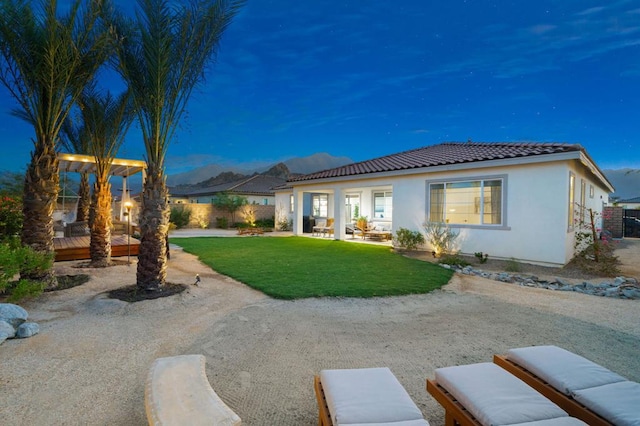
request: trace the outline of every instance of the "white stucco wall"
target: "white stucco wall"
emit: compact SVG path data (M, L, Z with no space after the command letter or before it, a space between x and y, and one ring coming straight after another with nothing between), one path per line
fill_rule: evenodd
M461 179L475 180L496 177L503 177L503 226L470 226L450 225L461 232L457 240L461 253L470 254L477 252L488 253L490 257L553 265L565 265L574 255L574 230L569 224L569 173L575 174L575 202L580 202L581 180L585 181L585 206L601 213L603 203L607 198L607 192L581 163L574 160L552 162L451 170L442 169L434 173L409 174L338 182L296 185L296 190L309 193L334 193L337 188L343 198L345 194L359 193L361 198L361 215L372 218L373 192L380 190L391 190L393 194L393 208L392 229L394 234L400 227L424 232L423 225L428 216L428 182ZM329 217L333 217L333 206L336 202L330 194ZM336 239L345 237L336 231ZM593 185L593 197L590 190Z

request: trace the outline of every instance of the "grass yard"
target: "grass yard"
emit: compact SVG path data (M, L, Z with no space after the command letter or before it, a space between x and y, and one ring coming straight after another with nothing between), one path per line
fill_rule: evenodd
M195 238L171 238L170 242L182 247L187 252L195 255L214 270L237 280L274 298L289 299L330 296L335 297L372 297L424 293L440 288L448 282L452 275L451 271L424 261L407 258L393 252L387 247L328 240L313 239L301 237L271 238L258 237L252 238L199 237Z

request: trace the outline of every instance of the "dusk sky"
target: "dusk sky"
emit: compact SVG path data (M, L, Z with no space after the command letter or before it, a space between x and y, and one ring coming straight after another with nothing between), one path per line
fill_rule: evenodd
M640 2L636 0L489 1L479 0L322 1L250 0L224 34L217 59L207 74L207 82L194 92L176 138L171 142L166 164L169 175L213 163L229 165L264 164L323 152L359 161L446 141L519 141L580 143L602 169L640 166ZM3 154L0 158L0 170L23 171L28 162L33 129L7 113L17 105L2 86L0 120ZM143 159L142 139L139 130L133 127L118 157ZM116 87L113 82L104 80L105 86Z

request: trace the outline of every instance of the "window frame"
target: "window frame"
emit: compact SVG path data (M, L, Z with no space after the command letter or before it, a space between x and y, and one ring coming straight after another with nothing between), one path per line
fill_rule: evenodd
M445 189L447 184L452 184L466 182L480 182L480 188L484 188L484 181L501 181L501 224L482 223L476 224L455 223L447 222L447 226L454 228L489 229L496 230L510 230L508 219L508 199L507 195L508 191L508 175L503 174L497 175L490 175L472 176L456 178L447 178L428 180L426 182L426 203L425 216L428 222L431 217L431 186L435 184L443 184ZM482 222L484 214L478 213ZM479 204L485 204L482 198ZM479 193L484 197L482 190ZM444 204L446 208L446 199ZM444 217L446 223L446 215Z
M312 195L311 204L312 216L315 217L325 218L328 217L328 205L329 199L328 194L324 193L316 193ZM316 214L316 200L319 200L318 205L318 214ZM324 199L324 204L322 203L322 199ZM324 209L324 215L322 213Z
M372 190L371 196L372 210L372 219L380 220L385 221L391 221L393 217L393 190L384 190ZM376 198L384 198L383 207L384 209L381 217L377 216L376 207ZM382 194L382 197L376 197L380 194Z

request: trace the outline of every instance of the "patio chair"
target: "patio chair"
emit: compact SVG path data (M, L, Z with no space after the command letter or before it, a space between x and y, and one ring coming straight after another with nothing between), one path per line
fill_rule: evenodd
M494 362L527 383L573 416L581 419L591 425L599 426L612 425L640 425L640 384L629 380L579 355L555 346L534 346L511 349L504 355L494 355Z
M570 416L565 411L521 380L493 363L479 363L467 365L439 368L435 370L435 380L427 379L427 391L445 408L445 425L449 426L458 425L465 426L474 425L492 426L509 425L575 426L587 424Z
M314 387L319 409L319 426L355 425L398 426L429 426L421 412L392 372L387 368L364 368L359 369L323 370L314 377Z
M314 237L317 233L319 237L320 233L321 234L323 229L327 226L327 222L326 219L319 219L317 220L316 220L315 224L312 228L312 234Z

